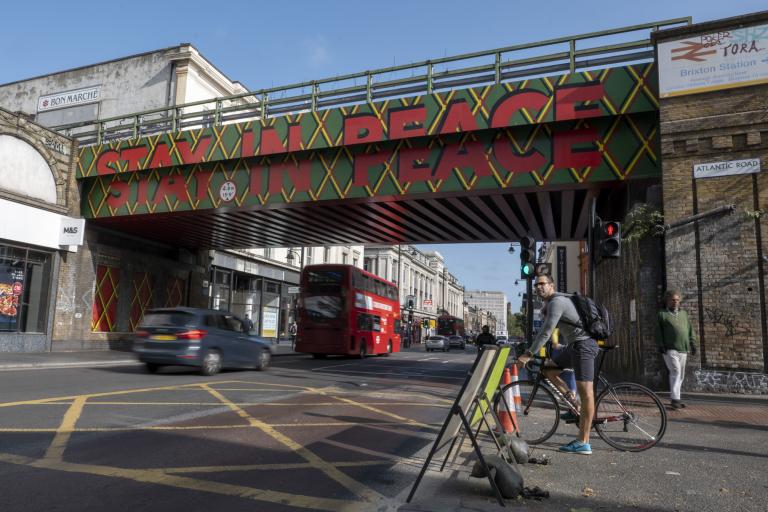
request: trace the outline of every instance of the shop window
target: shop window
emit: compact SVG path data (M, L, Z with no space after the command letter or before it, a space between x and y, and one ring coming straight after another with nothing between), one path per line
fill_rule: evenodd
M117 307L120 275L119 268L103 265L98 265L97 270L92 317L92 331L97 332L115 332L117 325Z
M32 332L41 333L46 331L46 324L49 301L50 278L52 254L19 247L0 245L0 332Z

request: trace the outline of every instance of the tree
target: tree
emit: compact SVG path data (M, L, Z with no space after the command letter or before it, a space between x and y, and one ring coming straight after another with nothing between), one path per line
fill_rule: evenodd
M525 332L524 328L525 324L525 315L521 313L512 313L508 310L507 317L507 328L509 336L516 336L523 337Z

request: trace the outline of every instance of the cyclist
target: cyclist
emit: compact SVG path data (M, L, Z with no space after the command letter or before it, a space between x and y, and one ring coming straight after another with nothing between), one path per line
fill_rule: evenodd
M482 349L486 345L496 345L496 340L495 336L490 333L490 329L488 325L482 325L482 332L477 336L476 340L476 344L478 349Z
M537 294L546 302L546 312L543 324L531 347L518 358L519 363L524 365L533 358L551 337L555 328L560 327L560 343L566 347L541 369L544 373L564 395L570 391L559 375L565 368L573 368L575 374L577 389L581 402L579 418L579 438L558 449L564 452L588 455L592 453L589 439L595 407L593 386L595 359L599 352L598 344L582 329L578 312L567 294L556 293L552 277L548 275L541 275L536 277L534 286Z

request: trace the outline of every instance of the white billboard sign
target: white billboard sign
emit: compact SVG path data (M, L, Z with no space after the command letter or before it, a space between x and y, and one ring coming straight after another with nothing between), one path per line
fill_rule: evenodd
M84 104L97 102L100 101L100 93L101 85L91 87L42 96L38 97L38 103L37 110L40 112Z
M759 158L751 159L727 161L696 164L693 169L695 179L733 175L757 173L761 171L761 162Z
M763 83L768 83L768 24L712 33L693 35L680 40L663 42L658 45L659 91L662 98Z

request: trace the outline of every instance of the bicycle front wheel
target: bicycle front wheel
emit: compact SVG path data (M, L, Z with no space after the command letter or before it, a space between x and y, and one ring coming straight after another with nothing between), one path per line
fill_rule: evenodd
M560 418L559 413L559 406L553 394L546 386L526 380L522 380L504 386L500 393L496 394L493 405L494 411L499 418L503 415L509 415L504 406L502 394L507 397L507 403L515 410L512 419L518 430L520 438L532 445L542 443L552 436L557 429ZM516 394L519 398L515 399Z
M632 383L620 383L610 386L601 393L596 401L595 416L593 423L598 434L607 444L619 450L637 452L651 448L658 443L665 433L667 420L666 413L663 405L655 393L641 385Z

